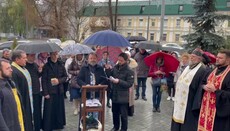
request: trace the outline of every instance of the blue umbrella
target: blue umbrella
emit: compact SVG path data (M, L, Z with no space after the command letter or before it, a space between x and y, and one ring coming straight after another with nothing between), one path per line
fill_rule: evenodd
M84 54L88 54L94 52L91 48L85 45L84 45L77 43L74 43L70 44L64 47L63 50L58 54L63 55L71 55Z
M111 46L124 47L131 46L127 39L120 34L111 30L102 30L104 31L99 31L93 34L86 39L83 43L87 45L92 45L107 46Z

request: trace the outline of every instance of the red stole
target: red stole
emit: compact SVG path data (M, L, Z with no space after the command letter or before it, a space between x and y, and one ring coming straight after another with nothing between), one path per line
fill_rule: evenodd
M202 101L202 102L199 119L198 126L198 131L213 131L214 123L216 112L216 96L214 92L209 92L205 91ZM217 70L216 68L209 76L207 80L208 83L214 83L215 88L220 91L222 83L225 77L230 70L230 66L228 66L224 71L224 72L219 75L216 76L215 74Z

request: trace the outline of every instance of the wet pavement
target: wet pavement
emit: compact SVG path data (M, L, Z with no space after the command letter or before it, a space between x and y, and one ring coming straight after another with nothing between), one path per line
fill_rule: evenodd
M150 86L150 82L148 78L147 83L147 88L146 93L147 101L145 101L141 99L136 100L135 103L135 112L133 117L129 117L128 124L128 131L170 131L171 118L172 112L173 102L171 101L167 101L166 99L168 95L165 91L162 95L161 106L161 112L159 113L152 112L152 87ZM66 119L67 119L66 123L67 123L65 128L64 131L77 131L78 129L78 122L79 116L74 116L73 113L73 105L66 99L65 103L66 107ZM113 126L112 121L112 115L111 108L106 107L105 116L105 131L109 131Z

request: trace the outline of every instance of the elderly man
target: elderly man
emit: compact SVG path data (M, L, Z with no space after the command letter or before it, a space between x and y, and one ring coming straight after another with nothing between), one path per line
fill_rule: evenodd
M14 50L12 54L12 68L13 70L12 79L15 83L18 90L21 95L22 102L22 106L24 110L23 115L24 119L25 131L31 131L33 130L32 117L33 100L32 91L32 86L30 73L28 71L25 67L26 66L27 56L25 52L21 50Z
M3 58L7 60L11 61L10 56L10 50L8 49L4 49L2 53L2 58Z
M107 80L105 79L106 75L104 71L103 67L97 64L97 54L95 53L90 53L88 57L88 64L87 64L83 66L82 67L79 73L77 79L77 83L78 81L79 86L90 85L99 85L99 84L103 85L107 84ZM94 80L95 81L93 81L89 78L93 76ZM96 97L100 96L99 95L99 93L96 93ZM88 99L90 97L88 93L87 96Z
M33 110L34 126L34 131L40 131L41 127L41 123L42 117L41 118L42 112L42 97L41 93L40 84L39 78L41 77L41 69L39 70L38 66L35 62L35 54L27 54L27 62L25 67L29 72L31 76L32 84L33 101L33 106L34 112Z
M20 114L17 109L17 103L15 97L14 98L13 88L15 88L15 86L11 83L13 83L10 79L12 76L12 69L10 64L9 61L8 61L4 59L0 59L0 130L3 131L24 131L23 123L22 121L22 126L20 127L19 117L18 117ZM22 116L22 111L21 114Z
M190 65L186 67L178 79L178 80L176 84L176 89L174 107L172 122L171 127L171 131L197 131L199 112L202 95L202 84L207 75L206 69L202 62L202 54L199 50L194 50L191 55L190 60Z
M198 131L229 131L230 127L230 75L230 64L229 66L230 58L230 50L221 50L218 54L217 56L216 63L217 68L213 70L211 74L208 76L207 80L207 84L204 85L203 88L205 92L203 96L198 125Z

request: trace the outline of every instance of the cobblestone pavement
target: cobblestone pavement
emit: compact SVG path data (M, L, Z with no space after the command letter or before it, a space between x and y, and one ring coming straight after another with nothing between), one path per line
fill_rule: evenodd
M147 85L146 96L148 100L146 101L145 101L141 99L135 101L135 113L133 117L129 117L128 124L128 131L170 131L171 118L173 103L172 101L167 101L166 99L168 95L165 91L162 95L161 108L161 113L156 113L152 112L152 90L151 88L149 78L147 81ZM78 117L80 116L74 116L73 113L73 107L71 102L70 104L68 100L65 101L66 107L66 114L67 124L64 130L65 131L77 131L78 129ZM112 114L111 109L106 107L105 118L105 131L109 131L113 126L112 121Z

